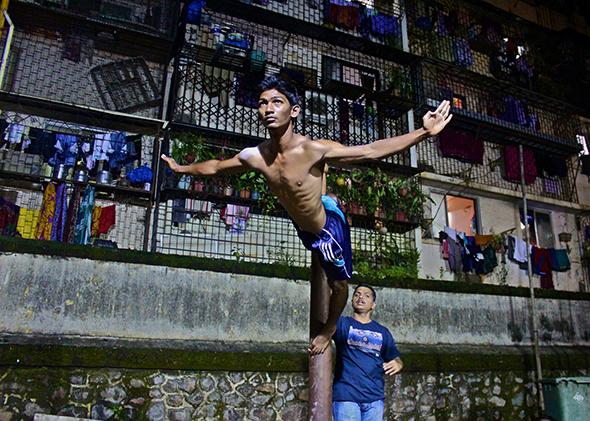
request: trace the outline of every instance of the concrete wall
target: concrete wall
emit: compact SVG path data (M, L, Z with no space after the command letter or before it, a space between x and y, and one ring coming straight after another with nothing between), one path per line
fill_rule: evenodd
M25 254L2 254L0 258L0 330L3 334L73 336L238 342L271 343L298 342L303 350L307 339L309 283L301 281L112 262L103 262L72 258L67 259ZM527 299L522 297L455 293L386 288L379 290L377 319L392 329L398 342L407 344L522 345L529 344ZM543 344L590 346L590 302L558 299L539 299L538 308Z

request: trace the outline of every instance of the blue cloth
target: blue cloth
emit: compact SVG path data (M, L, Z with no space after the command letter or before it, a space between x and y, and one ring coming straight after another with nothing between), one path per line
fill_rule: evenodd
M92 225L92 213L94 205L95 187L88 186L82 194L82 197L78 212L74 234L74 242L77 244L88 244L90 241Z
M322 200L326 213L326 223L320 234L314 234L302 230L294 223L297 233L303 244L307 249L318 254L320 258L320 263L329 280L347 280L351 279L352 273L352 256L350 236L350 228L342 211L338 206L335 200L327 196L322 196Z
M571 266L567 251L566 249L557 249L549 248L551 267L553 271L569 271Z
M186 22L192 24L200 24L201 17L202 13L202 9L206 6L205 0L193 0L187 7Z
M112 132L110 138L110 145L113 151L109 155L109 168L112 170L119 170L127 158L127 151L126 132Z
M49 160L49 164L55 166L63 164L68 167L73 167L76 163L78 152L78 137L74 135L58 134L55 137L56 141L55 146L55 156Z
M370 403L361 403L342 401L335 401L332 406L333 410L333 421L380 421L383 419L384 407L384 400L378 400Z
M364 324L357 321L351 317L340 317L338 321L336 331L333 338L335 342L337 351L336 364L334 373L333 396L333 401L348 401L360 403L368 403L384 399L384 374L383 363L388 362L400 356L394 340L388 329L375 321Z

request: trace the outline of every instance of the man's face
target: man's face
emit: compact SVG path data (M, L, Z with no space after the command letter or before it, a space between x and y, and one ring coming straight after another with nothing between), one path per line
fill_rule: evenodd
M355 312L366 312L371 311L375 309L375 304L372 291L366 287L358 287L355 291L352 298L352 307Z
M275 89L271 89L261 93L258 104L259 104L259 116L264 126L270 129L282 127L289 124L292 118L294 118L298 116L300 109L299 105L291 106L286 96Z

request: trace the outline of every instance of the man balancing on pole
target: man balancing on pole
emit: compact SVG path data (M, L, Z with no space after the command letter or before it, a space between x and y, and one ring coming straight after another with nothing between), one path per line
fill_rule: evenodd
M258 105L259 117L269 132L270 138L257 146L245 148L233 157L225 160L212 160L186 165L178 165L172 158L162 155L162 159L166 161L173 171L200 176L211 176L221 174L232 174L253 170L261 172L267 180L270 189L276 196L291 218L301 240L306 248L317 254L330 284L331 293L327 320L320 332L310 343L309 352L313 355L323 353L329 345L339 317L347 301L348 295L347 281L352 277L352 264L350 230L343 213L334 199L322 195L323 176L326 163L347 164L380 159L399 153L427 138L437 134L447 125L451 118L449 101L443 101L434 112L429 111L423 118L423 127L404 135L380 140L364 145L345 146L330 140L314 140L293 132L293 121L302 112L297 91L285 81L274 76L270 76L261 82Z

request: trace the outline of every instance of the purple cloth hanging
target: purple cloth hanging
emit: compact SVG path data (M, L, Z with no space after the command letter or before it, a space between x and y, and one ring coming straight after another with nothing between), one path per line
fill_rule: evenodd
M55 212L52 225L51 234L51 240L63 242L64 238L64 229L66 224L67 216L67 187L65 183L59 183L56 188L56 197Z

